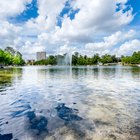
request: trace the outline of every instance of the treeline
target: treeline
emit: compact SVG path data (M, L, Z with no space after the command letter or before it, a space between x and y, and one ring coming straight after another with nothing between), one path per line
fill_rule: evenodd
M121 58L123 59L121 59L123 64L140 64L140 51L136 52L135 52L131 55L133 56L127 56Z
M68 59L71 59L71 64L75 66L78 65L95 65L102 64L100 65L111 64L121 62L124 64L140 64L140 51L136 52L134 52L132 56L126 56L116 57L116 55L111 55L107 54L100 56L98 55L100 54L96 54L91 57L89 57L86 55L81 55L77 52L76 52L71 56L73 57ZM54 56L52 55L47 58L48 59L37 61L33 64L35 65L55 65L60 64L59 62L62 60L64 60L66 56L66 55L65 53L62 57L62 55L58 55ZM60 63L62 64L64 64L64 63Z
M47 59L42 60L34 62L34 65L57 65L57 56L50 55Z
M0 49L0 65L6 65L4 66L9 65L24 65L25 63L25 62L22 57L22 54L20 52L16 51L11 47L8 47L4 50Z
M102 63L100 64L114 63L118 63L120 60L120 58L118 58L114 55L112 55L106 54L100 57L99 54L95 54L94 56L90 57L89 57L86 55L83 56L76 52L73 56L72 54L72 65L96 65Z
M117 63L121 61L119 57L118 59L115 55L109 55L107 54L100 57L99 54L95 54L94 56L90 57L89 57L86 55L83 56L81 55L77 52L75 52L72 56L72 58L67 58L69 57L66 58L70 60L71 59L71 64L75 66L78 65L96 65L100 63L104 64L109 63ZM63 64L61 65L65 64L66 54L62 55L64 56L58 55L54 56L52 55L47 58L47 59L34 62L34 65L52 65Z

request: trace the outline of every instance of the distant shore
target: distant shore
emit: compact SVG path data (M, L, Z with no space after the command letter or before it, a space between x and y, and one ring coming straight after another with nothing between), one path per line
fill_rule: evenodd
M19 67L21 66L13 66L9 65L11 66L0 66L1 71L2 69L6 69ZM26 65L25 64L25 66L26 66Z
M136 66L140 67L140 64L122 64L122 66Z
M136 66L140 67L140 64L127 64L113 63L107 63L109 64L95 65L76 65L77 66L88 66L86 67L91 66L113 66L117 65L124 66ZM4 66L0 65L0 70L12 68L16 68L21 66L10 66L12 65L8 66ZM67 65L23 65L26 66L49 66L47 67L54 66L69 66ZM71 66L75 66L75 65L71 65Z

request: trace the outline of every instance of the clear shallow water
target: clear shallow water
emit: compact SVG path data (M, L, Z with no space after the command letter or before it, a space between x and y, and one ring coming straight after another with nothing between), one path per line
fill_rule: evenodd
M7 140L11 139L26 140L140 140L140 67L131 67L111 66L109 67L71 67L73 68L65 67L27 67L5 70L0 70L0 140L6 139Z

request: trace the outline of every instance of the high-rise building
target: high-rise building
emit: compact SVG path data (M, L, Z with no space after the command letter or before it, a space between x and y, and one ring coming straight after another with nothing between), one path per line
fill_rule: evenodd
M37 52L37 61L44 60L42 59L46 59L46 52Z

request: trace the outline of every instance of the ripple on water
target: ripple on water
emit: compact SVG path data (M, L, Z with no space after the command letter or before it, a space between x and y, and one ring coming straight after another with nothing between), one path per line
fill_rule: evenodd
M0 140L9 140L13 139L26 140L77 140L136 140L140 139L140 121L139 117L140 111L140 100L139 73L133 69L125 67L114 67L92 67L87 69L86 67L77 67L70 70L64 67L59 69L52 67L51 68L45 67L41 68L35 67L25 67L18 72L18 77L16 71L12 71L10 77L1 72L2 80L0 76L0 95L1 99L0 104Z

